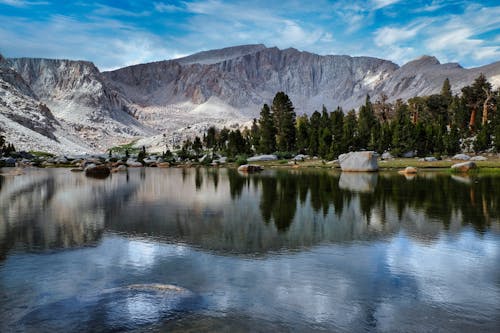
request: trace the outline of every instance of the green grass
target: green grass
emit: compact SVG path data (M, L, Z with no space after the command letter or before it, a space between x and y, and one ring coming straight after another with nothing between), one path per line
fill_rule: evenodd
M56 155L47 152L39 151L29 151L29 153L36 157L46 157L50 158L55 156Z
M137 148L132 146L139 140L136 139L126 144L115 146L109 149L113 152L111 153L120 154L125 154L126 150L127 152L128 150L129 154L138 154L141 150L141 148Z

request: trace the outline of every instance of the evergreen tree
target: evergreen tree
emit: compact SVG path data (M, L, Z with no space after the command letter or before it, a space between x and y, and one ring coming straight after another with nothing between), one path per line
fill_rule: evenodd
M330 149L332 157L336 157L341 154L345 150L342 145L343 137L343 132L344 114L341 108L339 106L335 111L331 113L330 117L331 121L330 120L331 125L332 139L331 149Z
M227 147L227 155L233 157L239 154L246 154L247 152L247 144L245 140L242 135L241 131L238 129L234 131L229 132Z
M358 122L358 131L357 129L358 137L358 144L360 148L368 148L370 141L374 144L373 140L371 140L371 135L375 125L376 119L374 113L373 106L370 100L370 95L366 95L365 105L361 106L359 111Z
M331 128L330 117L327 110L323 104L322 111L320 121L320 125L318 143L318 153L321 158L329 159L331 154L330 153L332 142L332 137Z
M453 96L452 95L452 94L450 82L448 78L447 77L443 83L443 85L441 91L441 95L444 99L446 102L446 106L450 105Z
M393 151L397 154L401 154L415 149L414 132L414 127L412 122L410 118L408 106L407 104L400 101L396 102L396 115L393 121L393 126L392 133L393 131L392 143Z
M260 133L260 140L258 148L258 152L266 154L272 153L276 151L276 132L274 124L273 116L267 104L264 105L260 113L259 123Z
M257 150L258 147L260 142L260 131L258 123L256 118L254 118L252 124L250 131L250 144L253 148L253 149Z
M357 120L355 111L351 109L344 118L343 127L342 142L343 152L358 150L357 137Z
M192 148L197 156L200 156L203 148L202 145L201 139L197 136L196 136L193 143Z
M318 155L319 147L319 140L321 124L321 114L317 111L315 111L311 116L310 120L309 133L309 147L308 151L310 155L314 156Z
M215 127L216 126L210 126L207 131L205 138L205 145L208 149L215 148L216 144L216 139L217 131Z
M219 134L216 141L217 142L217 146L220 151L225 151L226 149L227 142L229 137L229 129L228 129L224 127L219 133Z
M296 127L296 131L297 135L296 140L296 147L299 153L305 154L308 149L309 145L309 133L310 129L309 122L309 118L305 114L297 118Z
M290 152L295 150L295 139L296 135L295 128L296 117L293 105L288 96L283 92L278 92L275 96L271 107L274 119L274 123L276 130L276 144L279 151L286 151Z
M448 155L453 155L459 152L460 148L460 138L458 130L454 123L450 126L450 130L446 133L444 140L445 148L445 153Z

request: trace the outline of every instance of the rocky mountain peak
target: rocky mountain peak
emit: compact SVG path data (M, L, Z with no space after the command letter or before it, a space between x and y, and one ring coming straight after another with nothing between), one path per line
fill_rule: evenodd
M181 58L173 59L177 62L182 65L201 64L207 65L221 62L227 60L243 56L257 52L261 50L266 49L266 46L262 44L250 44L248 45L243 45L230 47L214 50L205 51L199 52L189 56Z

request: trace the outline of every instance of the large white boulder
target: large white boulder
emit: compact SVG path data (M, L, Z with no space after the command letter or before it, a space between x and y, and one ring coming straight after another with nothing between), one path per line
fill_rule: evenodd
M470 156L465 154L457 154L452 157L453 160L463 160L465 161L470 160Z
M340 155L338 159L339 159L340 166L342 171L363 172L370 172L378 170L378 165L377 161L378 153L371 151L362 151L358 152L352 152Z
M271 161L276 160L279 158L275 155L256 155L258 156L254 156L247 159L248 162L265 161Z

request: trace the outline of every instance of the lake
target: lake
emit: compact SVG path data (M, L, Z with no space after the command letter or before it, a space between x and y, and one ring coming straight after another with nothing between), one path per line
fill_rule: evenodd
M98 180L64 169L27 169L23 176L0 176L0 332L109 332L113 331L194 332L268 332L272 331L383 332L498 332L500 325L500 175L466 177L440 172L424 172L412 178L393 173L353 174L322 170L266 170L260 174L244 175L232 169L170 169L140 168Z

